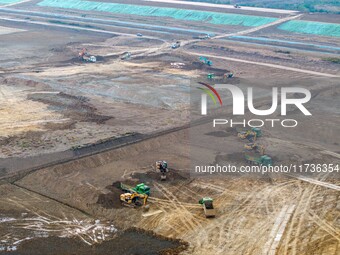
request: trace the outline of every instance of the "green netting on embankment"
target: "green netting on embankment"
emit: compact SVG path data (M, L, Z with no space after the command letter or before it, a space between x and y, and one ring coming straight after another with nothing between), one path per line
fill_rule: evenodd
M213 24L224 25L237 25L253 27L264 25L277 20L277 18L247 15L231 14L183 9L173 8L164 8L160 7L136 5L98 2L75 0L44 0L37 5L41 6L74 9L89 11L98 11L122 14L146 16L161 17L167 17L180 20L205 22Z
M294 21L289 21L285 23L284 23L278 27L279 29L291 32L302 33L319 35L328 36L333 36L340 37L340 24L330 23L316 22L310 21L296 20L292 20Z

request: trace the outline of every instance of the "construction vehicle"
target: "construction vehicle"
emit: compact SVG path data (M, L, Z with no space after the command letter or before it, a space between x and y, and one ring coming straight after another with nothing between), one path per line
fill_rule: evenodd
M169 173L168 166L168 165L166 161L158 161L156 162L156 166L157 172L158 170L161 174L161 181L165 181L167 177L166 174L168 171Z
M123 205L130 206L134 206L132 207L139 206L145 206L147 201L148 195L144 194L140 194L135 192L136 193L124 193L120 195L120 201L121 201Z
M238 133L238 137L242 139L242 140L246 139L251 142L255 142L257 138L256 132L254 132L250 130L246 131L243 131Z
M225 73L224 72L223 77L222 79L220 75L220 77L215 75L214 73L208 73L207 75L207 79L210 80L214 80L212 79L217 80L226 80L233 77L233 73L229 72L231 73Z
M213 206L213 199L209 197L205 197L200 200L199 201L199 205L200 203L203 207L206 218L213 217L216 215L215 210Z
M248 141L252 142L256 141L257 138L262 136L262 132L260 128L254 128L254 127L250 130L246 131L242 131L238 133L238 137L242 139L242 140L245 139L250 140Z
M213 64L213 62L207 58L202 56L199 57L200 62L201 62L209 66L212 66Z
M260 154L260 155L264 155L265 151L265 147L262 145L260 145L256 143L247 143L249 144L245 144L244 147L246 150L250 151L254 151Z
M178 42L173 43L171 47L173 49L179 48L180 46L180 41L176 41Z
M120 59L122 60L126 60L130 58L131 57L131 53L129 52L125 52L121 55Z
M246 162L252 165L261 165L268 166L272 165L272 158L267 155L259 155L256 153L246 153L245 156Z
M150 196L150 187L146 185L143 183L138 184L134 187L121 183L120 182L120 187L122 190L123 191L127 193L136 193Z
M262 132L260 128L256 127L252 127L250 130L244 131L239 132L239 134L244 134L248 132L254 132L256 135L256 137L260 137L262 136Z
M197 36L193 36L193 39L200 39L201 40L210 39L211 36L208 34L201 34Z
M83 48L81 52L79 52L78 56L80 60L86 62L90 62L94 63L96 62L96 58L95 56L91 56L87 53L87 49L85 48Z

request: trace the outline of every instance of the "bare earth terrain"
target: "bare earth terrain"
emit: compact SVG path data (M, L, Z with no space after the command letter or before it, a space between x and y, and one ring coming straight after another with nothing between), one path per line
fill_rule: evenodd
M202 4L177 4L173 1L101 1L151 6L213 11L223 13L265 16L278 19L273 22L258 26L210 24L202 21L188 20L182 21L167 17L156 17L38 6L39 1L35 0L10 5L0 9L0 195L0 254L107 254L115 250L119 254L135 254L136 249L142 254L209 254L234 255L238 254L335 255L340 253L340 188L339 173L321 173L310 176L267 174L260 177L239 174L208 176L192 176L193 163L245 165L244 142L237 137L237 129L224 126L210 132L211 122L190 113L191 92L198 86L197 81L217 83L217 80L207 80L207 73L214 73L217 77L231 71L235 76L227 82L242 88L254 87L258 108L270 109L272 87L302 87L310 90L312 98L307 107L314 115L310 118L303 116L299 110L288 110L289 117L298 121L298 126L294 129L262 127L263 136L259 140L276 165L315 163L340 164L339 136L340 130L339 77L340 38L336 36L324 36L289 32L278 29L280 25L291 20L313 20L337 23L340 19L319 14L308 15L291 11L228 7ZM123 207L119 200L119 182L135 185L142 182L152 187L148 201L149 209ZM203 197L214 197L215 218L205 218L202 207L197 201ZM167 160L170 171L165 182L161 182L155 167L156 160ZM98 60L94 63L81 61L78 56L83 48ZM216 110L216 115L222 118L231 117L230 112ZM214 63L209 67L198 59L203 55ZM223 102L231 105L231 96L222 93ZM210 39L200 40L197 35L212 34ZM179 40L182 46L173 50L170 45ZM280 118L279 113L274 113L272 118ZM244 118L252 118L248 111Z

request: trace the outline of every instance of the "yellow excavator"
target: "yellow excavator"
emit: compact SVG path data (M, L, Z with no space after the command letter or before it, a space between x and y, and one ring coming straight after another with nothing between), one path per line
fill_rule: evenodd
M147 201L148 195L144 194L134 193L124 193L120 195L120 200L122 203L124 205L133 207L138 206L145 206Z
M254 151L260 154L260 155L264 155L265 153L265 147L262 145L260 145L256 143L247 143L249 144L245 144L244 147L246 150L250 151Z
M243 132L238 133L238 137L242 139L242 140L246 139L252 142L256 141L257 137L257 136L256 132L254 132L250 130L249 131Z

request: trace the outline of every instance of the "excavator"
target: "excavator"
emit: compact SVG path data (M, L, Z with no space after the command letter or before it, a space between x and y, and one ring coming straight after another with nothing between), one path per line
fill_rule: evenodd
M161 181L165 181L167 177L166 174L167 173L169 172L168 167L168 166L167 162L163 160L164 161L158 161L156 162L156 166L157 172L158 170L161 174Z
M134 193L124 193L120 195L120 201L121 201L123 205L128 206L134 207L137 206L145 206L147 201L148 195L144 194Z
M208 73L207 75L207 79L210 80L221 80L226 81L226 80L234 77L234 74L231 72L227 73L224 73L222 78L222 76L217 76L213 73Z
M78 57L79 55L79 59L85 62L91 62L93 63L97 61L96 57L94 56L89 56L88 52L87 54L87 49L85 48L84 47L80 53L79 51Z
M242 140L246 139L250 141L251 142L255 142L257 138L262 136L262 132L260 128L254 128L254 126L251 130L240 132L238 133L238 137L242 139Z
M252 142L256 141L257 137L257 133L250 130L249 131L243 132L238 133L238 137L242 139L242 140L246 139L250 141L251 142Z
M265 153L265 147L262 145L260 145L256 143L247 143L249 144L245 144L244 147L246 150L250 151L254 151L260 154L260 155L264 155Z

